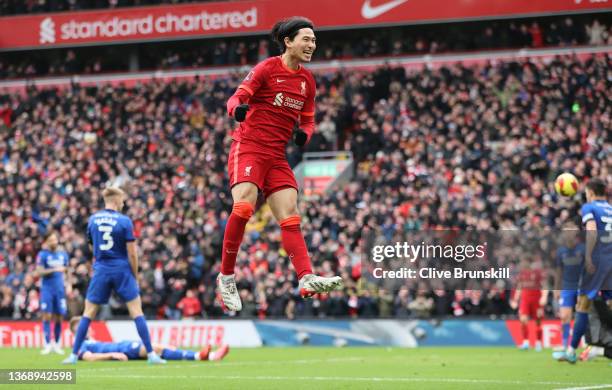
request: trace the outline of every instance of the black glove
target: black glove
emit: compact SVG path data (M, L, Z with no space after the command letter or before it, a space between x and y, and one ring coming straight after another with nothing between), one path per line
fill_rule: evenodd
M237 106L234 110L234 116L235 120L239 122L243 122L245 120L247 112L250 108L248 104L242 104Z
M302 146L306 144L308 138L306 133L305 133L303 129L295 127L293 134L294 143L299 146Z

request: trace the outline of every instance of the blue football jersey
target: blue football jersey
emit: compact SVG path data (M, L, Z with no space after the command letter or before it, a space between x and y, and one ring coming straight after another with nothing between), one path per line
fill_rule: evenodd
M604 266L612 264L612 207L607 201L601 200L597 200L583 205L581 211L583 225L584 224L591 220L595 221L597 228L597 233L598 239L593 252L593 262Z
M57 251L41 250L37 256L37 265L45 269L58 268L56 267L68 266L68 260L69 258L67 253L63 251ZM42 282L41 289L49 292L64 291L64 272L54 272L41 278Z
M584 244L580 243L573 248L565 247L561 247L557 250L556 259L557 267L561 267L562 277L562 281L561 290L577 290L579 286L579 281L583 262L585 253L585 248Z
M79 351L79 355L81 355L85 352L100 353L122 353L129 354L134 348L140 348L141 342L137 341L106 342L99 342L91 340L85 340L82 345Z
M127 248L127 243L135 240L133 230L133 225L131 219L122 213L112 210L103 210L94 214L89 218L87 231L90 241L92 244L95 258L94 269L115 269L123 267L129 267Z

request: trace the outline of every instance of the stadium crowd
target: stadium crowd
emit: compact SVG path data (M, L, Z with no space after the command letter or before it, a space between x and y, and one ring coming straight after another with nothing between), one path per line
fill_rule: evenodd
M319 130L307 150L351 150L357 162L351 182L322 197L300 201L304 230L317 274L341 274L347 287L328 296L304 301L296 295L297 280L280 242L280 230L265 204L250 221L237 264L236 276L244 308L239 317L286 318L334 316L373 317L496 315L510 314L507 292L502 289L444 291L438 286L407 283L393 289L379 288L361 274L362 261L375 242L404 241L413 231L425 229L526 229L551 228L578 216L578 200L559 200L550 183L563 170L573 171L582 182L593 176L612 178L611 107L608 94L612 87L610 53L580 59L574 56L490 63L468 67L456 64L434 69L408 70L387 65L371 71L339 70L318 75L317 122ZM84 233L87 217L102 206L100 190L108 184L121 185L128 191L127 213L132 217L141 253L141 290L145 314L150 318L215 317L226 315L215 299L215 278L219 270L223 232L231 205L226 167L233 120L226 115L225 104L243 76L234 74L215 80L197 78L188 82L151 81L130 88L119 86L84 87L75 84L65 89L29 89L23 94L3 94L0 101L0 317L34 318L39 310L37 282L32 272L43 234L51 228L59 232L61 245L70 255L68 305L70 314L80 313L91 270L91 253ZM101 313L104 318L127 314L114 297ZM292 165L299 161L302 151L289 144L287 152Z
M612 24L600 15L577 15L529 19L473 22L447 25L407 26L373 30L327 31L318 32L317 50L313 60L323 60L380 57L390 58L403 55L515 48L538 48L552 46L598 45L612 44ZM120 50L116 46L61 49L54 49L42 51L12 52L0 56L0 79L54 75L91 74L113 71L127 71L130 67L130 52L137 53L139 69L146 70L195 68L213 66L253 65L271 55L276 55L276 47L264 36L256 36L164 43L143 44Z

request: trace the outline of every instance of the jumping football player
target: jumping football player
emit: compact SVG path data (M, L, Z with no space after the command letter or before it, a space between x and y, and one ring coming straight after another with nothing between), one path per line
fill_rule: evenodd
M227 103L228 114L240 124L234 132L228 160L228 168L233 205L224 234L221 271L216 280L223 303L229 310L240 311L242 306L234 277L236 259L247 222L254 212L259 191L263 192L272 211L281 228L282 243L295 269L299 282L300 295L310 297L318 293L326 293L342 287L341 277L322 277L313 274L311 263L300 227L301 219L297 208L298 184L285 156L286 143L292 138L299 147L308 143L314 131L315 102L316 88L314 76L301 65L310 61L316 46L316 40L311 21L299 16L278 22L273 28L272 34L283 54L263 61L252 69Z
M121 189L111 187L104 190L102 195L105 203L105 209L97 212L89 218L87 230L90 242L92 244L95 259L94 266L94 274L90 282L86 297L84 313L77 328L72 354L62 362L68 364L75 364L91 323L98 311L99 305L106 304L113 290L125 301L130 315L134 320L137 330L148 355L148 364L162 364L167 363L153 350L147 325L143 313L137 280L138 270L138 257L132 222L130 218L120 212L123 208L126 195Z

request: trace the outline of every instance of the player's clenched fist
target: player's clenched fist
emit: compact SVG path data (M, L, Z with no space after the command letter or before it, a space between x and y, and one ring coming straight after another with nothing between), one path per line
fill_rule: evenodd
M234 110L234 116L235 120L239 122L243 122L245 120L247 112L249 109L249 105L247 104L242 104L237 106Z
M305 145L305 144L307 140L307 134L300 128L296 128L294 131L293 135L294 141L296 145L301 146Z

